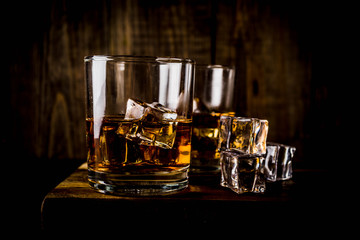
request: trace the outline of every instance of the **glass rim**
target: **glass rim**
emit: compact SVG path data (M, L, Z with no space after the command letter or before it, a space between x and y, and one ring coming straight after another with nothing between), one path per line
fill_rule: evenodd
M83 57L85 62L94 61L118 61L129 62L148 63L152 63L150 62L159 63L186 63L195 64L195 61L191 59L187 58L172 57L148 56L125 55L124 55L91 55Z
M225 69L234 70L235 68L235 66L234 65L230 65L214 64L196 64L196 67L199 68L216 69Z

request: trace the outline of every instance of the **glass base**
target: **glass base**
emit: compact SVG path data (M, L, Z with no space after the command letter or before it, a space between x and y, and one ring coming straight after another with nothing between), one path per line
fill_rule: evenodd
M214 166L195 166L197 167L192 167L190 168L190 172L194 174L219 174L220 172L220 167Z
M96 172L89 169L88 172L88 177L89 185L94 189L99 192L106 194L130 196L144 196L165 195L175 193L185 189L188 185L188 169L180 172L168 174L149 175L145 176L133 175Z
M191 173L206 174L216 174L220 172L220 166L219 159L200 159L192 158L191 161L190 167L190 171Z

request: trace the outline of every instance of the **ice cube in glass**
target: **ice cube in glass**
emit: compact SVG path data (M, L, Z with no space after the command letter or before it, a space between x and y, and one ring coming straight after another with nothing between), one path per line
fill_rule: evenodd
M149 106L146 103L138 100L129 98L127 102L125 117L125 119L138 119L142 118L145 112L145 109Z
M134 118L133 124L126 136L128 140L134 141L141 145L155 146L167 149L172 149L176 135L176 130L178 122L176 121L177 117L177 113L163 106L159 103L154 103L150 104L137 100L129 99L128 101L126 115L125 113L125 118Z

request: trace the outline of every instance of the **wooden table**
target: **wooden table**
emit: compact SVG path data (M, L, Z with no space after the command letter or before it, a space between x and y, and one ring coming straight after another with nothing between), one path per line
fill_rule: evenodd
M328 175L327 171L311 170L296 170L292 181L280 182L267 186L267 191L263 194L245 194L239 195L219 185L219 176L213 175L190 175L189 179L190 183L186 190L172 195L151 197L126 197L107 195L99 193L90 188L87 182L87 167L84 163L77 170L45 196L42 207L42 226L45 231L57 231L63 229L74 231L81 229L118 229L120 225L123 230L130 231L139 231L138 228L156 229L161 228L172 229L177 226L181 226L187 229L234 227L244 226L257 228L266 226L271 227L278 225L290 227L298 226L298 222L304 221L316 223L319 219L324 219L327 211L323 203L328 197L328 189L323 187Z

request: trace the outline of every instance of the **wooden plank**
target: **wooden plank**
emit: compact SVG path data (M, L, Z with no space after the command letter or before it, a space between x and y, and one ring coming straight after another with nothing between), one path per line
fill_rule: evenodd
M240 225L247 229L258 228L259 221L270 219L263 228L278 226L280 220L282 227L291 229L296 226L295 222L299 222L302 218L316 209L317 213L323 214L323 199L327 198L329 188L316 188L325 180L326 172L312 171L296 171L294 181L273 185L263 194L236 194L230 190L219 185L218 177L201 175L190 175L190 186L185 190L175 194L150 197L146 196L142 197L115 196L102 194L95 191L88 186L86 164L84 164L76 171L49 193L43 201L42 210L42 225L45 232L61 229L80 231L88 228L89 224L99 229L116 229L120 226L127 231L136 229L140 227L146 229L159 229L157 228L171 229L175 226L181 226L187 229L195 229L199 227L235 227Z
M280 193L280 195L266 194L252 195L250 194L238 195L226 188L220 186L219 182L220 182L219 176L215 175L196 175L190 176L190 181L193 182L187 189L179 193L161 196L151 197L147 197L145 196L140 198L134 197L128 197L109 195L99 193L89 187L87 180L87 164L85 163L79 167L79 169L61 183L47 195L45 201L54 198L68 198L75 199L73 198L86 199L101 199L124 200L124 199L136 201L145 201L150 199L165 200L185 200L189 201L195 199L199 201L240 201L249 202L258 201L269 202L282 201L286 202L291 200L291 197L284 192Z

